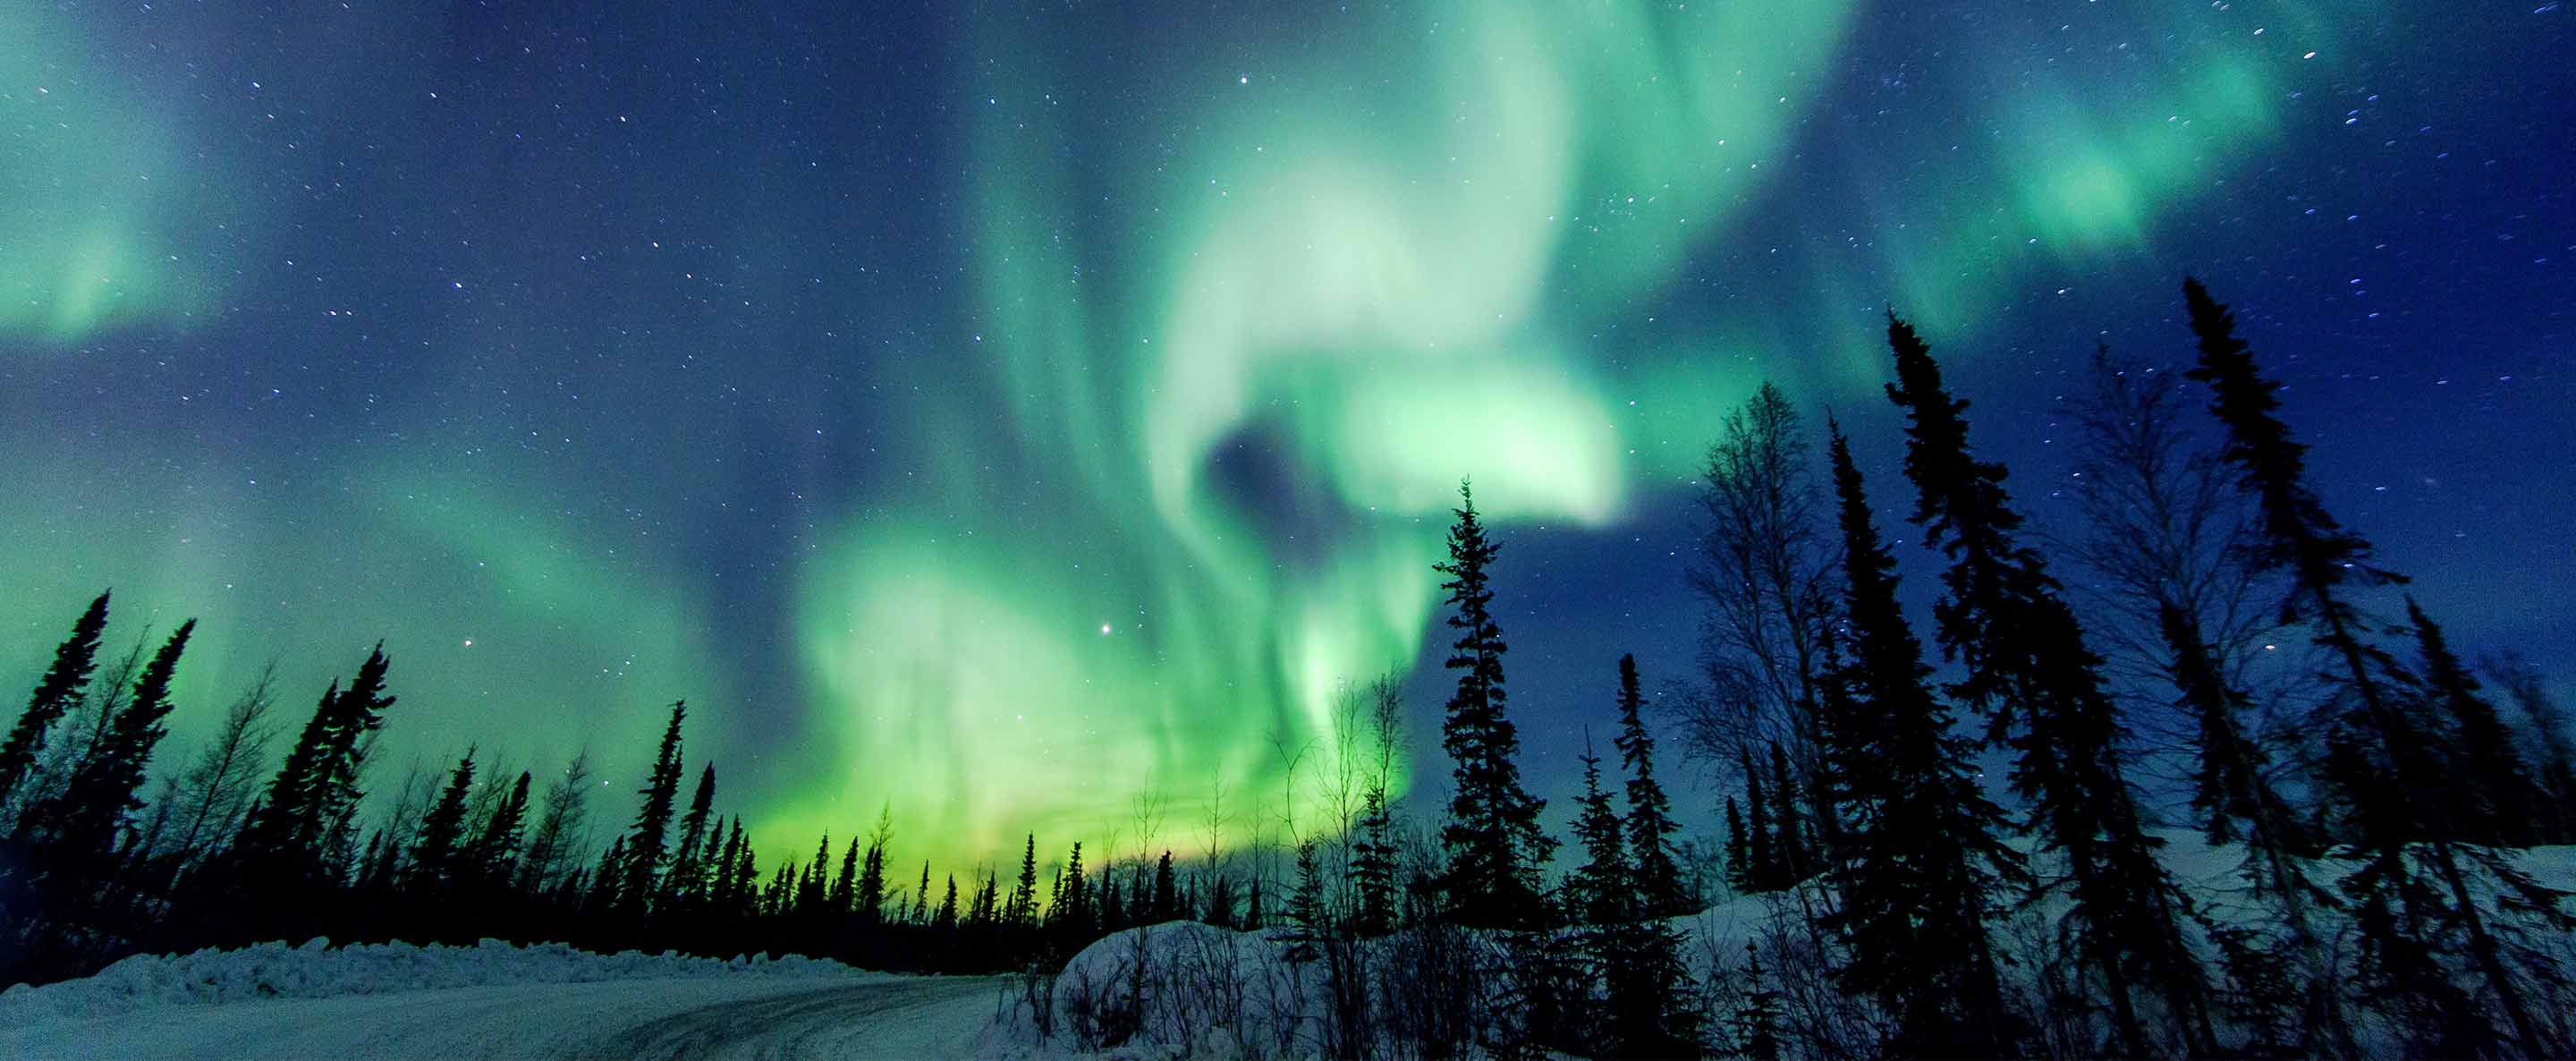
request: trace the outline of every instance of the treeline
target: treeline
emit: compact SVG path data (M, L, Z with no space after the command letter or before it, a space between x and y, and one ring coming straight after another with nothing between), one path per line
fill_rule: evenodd
M1889 400L1903 416L1908 519L1938 565L1931 625L1918 628L1900 602L1900 564L1840 424L1827 421L1821 463L1802 415L1768 384L1719 425L1702 488L1708 533L1690 581L1707 605L1698 667L1664 703L1687 757L1730 778L1716 849L1678 835L1635 660L1605 666L1599 720L1617 767L1587 742L1567 855L1521 776L1491 572L1502 555L1464 483L1440 572L1455 683L1440 733L1452 785L1437 821L1410 821L1393 803L1406 709L1392 679L1347 691L1319 777L1290 749L1287 782L1322 793L1323 819L1283 822L1273 845L1189 862L1072 844L1045 874L1032 834L1012 875L890 865L893 821L793 852L760 854L718 805L716 769L684 758L685 704L675 704L626 826L592 857L584 758L547 778L492 775L469 748L437 782L366 803L375 738L395 704L382 647L324 693L282 761L268 761L269 682L234 701L210 743L144 796L192 623L99 666L108 596L82 613L0 751L0 978L42 979L82 973L123 953L275 939L547 940L725 956L755 950L827 955L890 971L1045 970L1121 928L1181 919L1278 933L1324 972L1330 1015L1307 1048L1345 1058L1557 1049L1589 1056L2368 1056L2563 1056L2575 1048L2568 898L2521 869L2523 848L2576 842L2576 775L2564 719L2534 669L2509 654L2468 662L2363 537L2331 516L2235 319L2195 281L2185 284L2196 361L2179 379L2096 352L2093 391L2071 407L2085 462L2066 490L2073 531L2048 536L1971 444L1967 411L1919 334L1891 314ZM1691 953L1686 917L1727 892L1760 897L1767 916L1742 954ZM2239 887L2216 894L2169 868L2167 826L2179 819L2236 862ZM1059 1015L1092 1046L1135 1034L1141 1006Z
M347 680L331 682L282 759L269 764L274 684L266 674L233 702L206 747L147 798L147 777L174 708L169 689L195 623L100 666L111 595L102 592L78 618L0 750L0 982L41 982L88 973L123 955L324 936L339 942L567 941L601 950L671 950L718 957L754 952L811 954L895 972L1000 972L1052 966L1097 938L1135 925L1185 919L1242 929L1283 922L1295 913L1244 868L1175 866L1172 854L1085 869L1080 842L1042 878L1036 836L1028 836L1015 876L944 873L936 882L926 862L908 884L888 861L894 823L881 816L870 833L836 847L827 833L806 858L761 856L737 816L718 814L716 767L700 765L683 804L685 702L674 702L631 821L593 860L588 795L600 785L584 753L540 786L532 772L492 775L470 747L429 786L409 781L366 813L375 740L395 705L389 655L378 644Z

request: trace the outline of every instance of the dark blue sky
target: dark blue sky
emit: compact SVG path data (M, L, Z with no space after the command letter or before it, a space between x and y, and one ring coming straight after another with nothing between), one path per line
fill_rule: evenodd
M787 3L646 13L629 5L59 5L0 14L0 550L0 673L27 676L96 588L117 587L121 637L201 616L175 727L187 738L265 658L314 689L387 638L403 703L386 732L397 763L479 742L530 763L595 744L613 778L638 771L669 698L697 704L692 740L770 837L859 821L889 798L935 850L972 855L1027 827L1096 833L1154 791L1201 819L1209 793L1294 790L1279 747L1332 744L1335 683L1411 666L1437 629L1429 577L1450 483L1472 474L1508 545L1500 577L1516 700L1543 794L1563 795L1582 724L1605 719L1611 660L1634 650L1654 684L1688 669L1697 607L1680 584L1693 467L1720 414L1766 377L1851 430L1894 536L1904 507L1877 332L1889 307L1921 323L2033 519L2062 529L2071 433L2058 415L2098 340L2149 364L2185 363L2178 278L2195 271L2232 304L2313 454L2314 486L2472 650L2519 647L2567 689L2575 661L2569 263L2576 255L2569 14L2556 5L2389 3L2349 10L2251 2L2192 7L2101 2L2033 13L1978 4L1671 5L1531 14L1500 6L993 6L925 16ZM1433 651L1412 683L1427 728L1441 688ZM1930 558L1906 553L1909 585L1928 593Z

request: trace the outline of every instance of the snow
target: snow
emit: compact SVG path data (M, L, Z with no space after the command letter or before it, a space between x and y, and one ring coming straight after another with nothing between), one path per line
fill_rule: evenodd
M158 1006L217 1004L270 999L312 999L477 986L754 977L843 978L877 976L837 962L792 956L781 959L737 957L731 961L629 951L613 955L584 952L561 943L522 947L487 938L475 947L417 946L399 942L334 948L318 937L296 948L277 941L234 950L204 950L181 956L137 955L121 960L91 977L36 987L20 984L0 994L0 1029L51 1020L112 1016Z
M520 947L487 940L475 947L371 945L333 949L320 939L297 948L275 943L236 950L129 958L90 978L32 988L22 985L0 996L0 1057L400 1058L439 1057L710 1056L719 1057L967 1056L997 1008L1003 984L991 979L897 977L801 957L718 960L628 952L606 956L556 944Z

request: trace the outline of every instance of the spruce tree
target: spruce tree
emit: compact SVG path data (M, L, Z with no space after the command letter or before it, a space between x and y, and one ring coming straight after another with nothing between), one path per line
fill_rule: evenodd
M1363 794L1363 802L1352 847L1351 873L1356 897L1354 930L1362 936L1374 937L1392 931L1395 923L1395 861L1397 853L1393 842L1391 820L1384 787L1373 783ZM1169 878L1167 851L1162 876Z
M609 912L618 902L617 883L623 879L626 850L626 836L621 834L612 839L611 845L603 854L589 881L589 890L584 901L584 911L596 916Z
M105 736L80 760L54 805L35 809L52 845L62 850L80 852L81 857L101 857L119 849L129 814L143 805L139 795L151 757L167 730L164 721L171 711L170 686L177 665L196 623L190 618L173 633L136 678L131 695L111 720Z
M1930 671L1899 605L1894 561L1878 535L1847 441L1835 427L1829 439L1843 543L1850 658L1827 679L1838 688L1823 700L1822 738L1843 845L1826 876L1841 904L1822 921L1844 941L1846 956L1833 975L1844 990L1875 1001L1895 1022L1894 1034L1880 1049L1893 1057L2010 1056L2019 1053L2025 1028L2004 1000L1991 930L1998 888L2027 880L2021 857L1998 838L2004 813L1981 793L1970 765L1971 745L1953 732L1953 716L1925 684Z
M1643 914L1658 918L1695 912L1697 900L1686 892L1672 846L1677 827L1671 817L1670 800L1654 776L1654 740L1642 721L1640 681L1632 654L1620 658L1617 701L1621 727L1614 743L1626 773L1625 794L1628 810L1622 824Z
M5 808L26 779L56 722L80 700L96 665L96 655L107 618L110 594L103 590L76 621L71 634L56 649L53 661L31 694L26 707L0 748L0 808Z
M889 832L882 818L878 830L870 839L861 857L861 868L852 908L864 924L873 925L881 920L886 894L885 861Z
M1237 904L1230 877L1220 871L1209 890L1204 909L1199 920L1211 926L1223 929L1236 928Z
M1330 926L1324 907L1322 878L1317 861L1317 842L1310 837L1298 843L1296 851L1295 878L1287 912L1288 922L1301 939L1320 939L1329 934Z
M1637 916L1638 891L1630 868L1620 818L1612 808L1610 795L1599 785L1599 759L1593 754L1587 729L1585 750L1578 760L1583 766L1584 792L1572 830L1577 844L1584 852L1587 860L1573 871L1566 883L1569 910L1578 925L1591 929L1627 922Z
M508 793L494 810L469 846L467 871L479 882L496 889L512 880L529 804L530 773L522 770Z
M2372 563L2371 543L2337 523L2304 480L2305 448L2276 416L2278 384L2261 375L2229 312L2195 279L2185 278L2185 297L2200 359L2188 375L2211 386L2213 413L2228 432L2226 459L2237 465L2263 519L2258 562L2287 573L2292 588L2280 607L2283 622L2304 622L2334 662L2333 682L2351 707L2327 729L2326 781L2336 793L2343 845L2338 854L2361 864L2340 883L2360 933L2362 1001L2427 1034L2418 1046L2446 1053L2486 1053L2499 1039L2527 1057L2565 1052L2569 1046L2543 1025L2512 965L2525 924L2562 932L2572 925L2561 892L2541 887L2490 846L2457 843L2462 809L2453 797L2459 753L2443 723L2445 693L2411 674L2366 636L2371 622L2350 597L2353 591L2406 581ZM2508 1029L2500 1034L2445 976L2439 959L2456 936ZM2474 899L2479 891L2497 895L2502 918L2491 918Z
M735 890L741 878L737 871L742 842L738 819L731 822L728 829L718 830L725 833L724 844L715 861L712 877L708 885L708 899L720 914L729 914L735 909Z
M1026 930L1034 927L1037 919L1036 896L1037 878L1034 851L1034 833L1027 837L1022 866L1014 888L1001 914L1001 921L1014 930Z
M448 783L437 800L423 817L410 856L409 885L412 890L423 893L435 892L450 882L453 867L464 832L467 804L475 775L474 750L470 747L454 767Z
M1556 842L1540 829L1538 818L1545 804L1522 788L1517 763L1519 744L1515 727L1505 715L1506 691L1502 657L1508 648L1492 615L1488 568L1500 549L1486 534L1473 503L1471 485L1461 481L1461 504L1448 538L1448 560L1434 568L1449 578L1442 586L1453 613L1446 622L1460 633L1443 667L1462 672L1447 707L1442 746L1452 759L1456 791L1441 833L1448 857L1441 879L1452 919L1462 926L1494 928L1537 927L1546 914L1536 881Z
M828 892L827 903L836 913L849 914L861 909L857 896L859 871L862 852L860 841L854 836L846 846L838 872ZM873 921L872 917L862 916L862 921Z
M293 882L308 886L327 883L332 871L332 833L348 819L364 794L357 786L367 747L366 737L383 725L383 711L397 700L384 692L390 662L379 642L344 689L336 680L326 690L247 826L241 849L263 879L253 885L283 909L293 897L273 893L278 884Z
M713 846L708 832L716 781L713 765L709 763L703 767L687 811L681 820L681 835L670 870L663 884L663 894L666 899L689 900L703 889L706 857L713 852L701 850Z
M2525 716L2525 724L2530 735L2543 828L2542 844L2576 844L2576 737L2571 737L2567 712L2550 695L2541 672L2518 653L2507 651L2483 657L2480 667Z
M806 863L797 878L794 896L794 910L799 916L818 923L825 923L832 919L829 915L841 912L832 902L830 892L830 861L829 840L827 832L819 839L814 857Z
M644 787L636 792L643 800L630 831L614 894L618 906L638 916L647 910L666 854L666 838L673 816L682 770L682 726L686 711L684 700L674 702L651 772Z
M1176 890L1176 879L1172 862L1172 853L1168 850L1160 856L1154 879L1152 905L1155 920L1159 922L1177 919L1183 915Z
M2164 998L2176 1044L2194 1055L2214 1050L2204 977L2181 934L2189 903L2154 854L2163 842L2147 833L2123 770L2115 705L2101 683L2101 660L2084 645L2081 628L2038 553L2016 540L2022 520L2010 503L2003 465L1975 458L1968 443L1967 402L1951 397L1928 347L1908 324L1890 314L1888 334L1897 378L1886 394L1908 417L1905 471L1919 493L1912 518L1951 561L1935 611L1938 643L1966 672L1949 691L1988 715L1990 731L2015 751L2012 785L2028 802L2040 849L2064 852L2072 901L2064 925L2107 999L2116 1051L2137 1056L2152 1049L2133 995L2144 989Z
M1782 1017L1781 995L1770 984L1760 960L1758 946L1748 941L1746 945L1747 961L1744 972L1745 1000L1734 1018L1734 1035L1737 1052L1749 1061L1776 1061L1780 1056L1779 1025Z
M2535 841L2533 828L2540 819L2536 790L2515 745L2516 739L2482 695L2482 686L2450 648L2445 634L2410 595L2406 602L2409 622L2416 635L2426 693L2454 740L2452 755L2454 784L2446 788L2457 807L2450 816L2457 840L2526 848Z
M1565 885L1567 912L1575 922L1575 938L1586 980L1602 985L1606 1003L1602 1017L1590 1032L1598 1057L1630 1057L1629 1033L1650 1027L1651 1019L1637 1022L1638 1008L1636 894L1618 816L1600 782L1599 760L1592 750L1588 732L1581 757L1584 787L1572 833L1586 860L1568 876Z
M1068 950L1086 940L1091 922L1090 887L1082 859L1081 843L1077 841L1072 846L1064 873L1064 888L1056 908L1049 910L1066 940Z

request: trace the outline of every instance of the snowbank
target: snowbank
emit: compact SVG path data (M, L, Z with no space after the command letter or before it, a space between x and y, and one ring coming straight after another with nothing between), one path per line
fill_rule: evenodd
M1103 1050L1108 1058L1255 1054L1288 1057L1323 1055L1334 998L1325 964L1285 929L1241 933L1192 922L1174 922L1112 934L1077 953L1040 999L1031 996L1008 1008L982 1045L987 1054L1045 1056L1051 1050ZM1669 920L1708 1009L1723 1020L1739 1002L1747 943L1758 943L1773 987L1790 966L1816 991L1827 991L1808 918L1831 903L1819 883L1795 890L1727 898L1694 915ZM2202 913L2220 924L2261 926L2265 913L2238 877L2242 848L2210 844L2192 830L2161 830L2160 859ZM2064 965L2055 928L2068 903L2062 892L2042 902L2008 911L1994 925L1998 945L2016 957L2007 988L2032 1000L2045 996L2047 986L2034 980L2042 966ZM2576 891L2576 847L2540 847L2514 853L2514 863L2548 887ZM1361 944L1359 962L1380 975L1407 975L1404 963L1418 959L1401 934ZM1471 961L1489 971L1511 958L1491 940L1470 932L1462 942L1476 951ZM2307 867L2315 884L2331 890L2355 865L2321 858ZM2547 943L2562 969L2576 972L2576 940ZM2207 944L2198 923L2186 922L2183 934L2195 947ZM2360 1029L2365 1045L2380 1044L2381 1030ZM2056 871L2053 853L2037 860L2042 871ZM1856 1042L1866 1040L1867 1028L1851 1027ZM1369 1005L1385 1001L1372 990Z
M1321 964L1309 959L1290 930L1236 931L1194 922L1178 921L1115 933L1078 952L1052 984L1053 1013L1078 1042L1164 1047L1188 1057L1210 1048L1220 1052L1293 1055L1320 1032L1314 1027L1328 998Z
M20 984L0 994L0 1029L54 1020L97 1018L157 1007L216 1004L259 999L310 999L490 985L736 977L880 977L837 962L792 956L781 959L735 957L732 961L630 951L605 956L554 943L523 947L488 939L473 947L393 943L331 948L327 939L317 938L297 948L276 941L231 951L209 949L179 956L137 955L121 960L91 977L36 987Z

